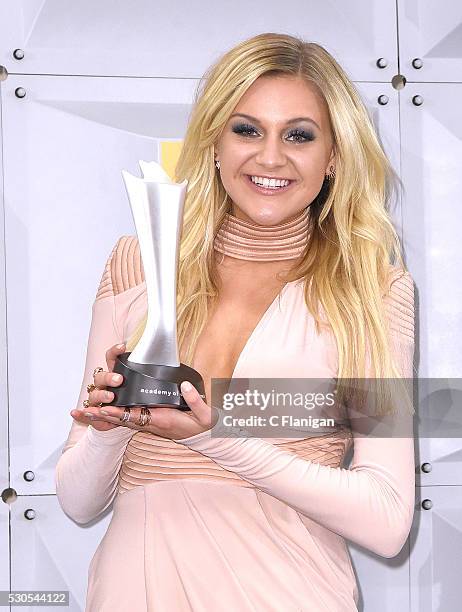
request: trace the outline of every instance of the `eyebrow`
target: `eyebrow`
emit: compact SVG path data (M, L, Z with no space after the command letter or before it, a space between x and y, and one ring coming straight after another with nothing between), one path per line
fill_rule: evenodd
M290 119L286 122L286 126L300 121L304 121L312 123L320 130L319 126L312 118L308 117L298 117ZM230 118L234 117L239 116L243 117L253 122L261 124L261 122L256 118L246 114L240 113L234 113Z

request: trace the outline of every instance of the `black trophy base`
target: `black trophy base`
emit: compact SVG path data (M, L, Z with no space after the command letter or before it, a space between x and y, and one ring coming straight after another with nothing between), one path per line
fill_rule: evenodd
M202 377L196 370L184 364L177 367L151 364L138 364L129 362L128 358L131 352L125 352L117 357L113 371L123 376L123 383L119 386L109 388L114 394L114 399L105 405L120 406L124 407L143 406L151 407L157 405L174 408L184 411L191 410L181 394L180 385L183 381L188 381L194 386L205 401L205 389Z

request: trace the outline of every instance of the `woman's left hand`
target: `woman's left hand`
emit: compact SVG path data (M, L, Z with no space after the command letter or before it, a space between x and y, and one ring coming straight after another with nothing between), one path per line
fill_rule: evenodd
M150 408L151 422L144 426L137 425L141 411L141 406L132 407L130 411L130 422L121 423L120 419L125 411L123 407L103 405L102 407L90 406L85 409L85 413L92 413L92 420L104 421L171 439L178 440L198 434L211 429L216 423L218 419L218 411L205 403L194 386L190 385L190 389L184 381L181 385L181 393L192 412L185 412L177 409L160 406Z

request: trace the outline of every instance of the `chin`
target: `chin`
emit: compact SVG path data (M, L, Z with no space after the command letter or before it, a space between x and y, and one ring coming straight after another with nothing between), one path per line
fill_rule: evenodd
M247 222L252 224L271 227L272 226L279 225L284 223L296 215L299 211L286 213L286 211L276 211L272 209L264 208L263 207L258 210L245 210L235 205L234 206L232 214L237 217Z

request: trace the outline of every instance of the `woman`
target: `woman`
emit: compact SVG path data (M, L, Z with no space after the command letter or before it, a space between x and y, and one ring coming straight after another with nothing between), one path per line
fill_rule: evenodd
M188 180L178 279L178 324L181 361L197 369L205 380L206 398L211 398L211 379L236 377L363 378L413 378L414 300L412 277L403 267L399 243L386 209L388 187L394 175L356 90L338 64L322 47L287 35L263 34L243 42L223 56L208 72L196 99L176 171L176 181ZM86 611L187 611L357 611L358 591L344 537L386 558L398 554L409 534L414 508L414 452L412 435L386 438L361 436L344 421L326 434L295 439L219 435L218 411L202 400L195 388L181 387L191 413L161 407L150 410L149 425L137 424L141 407L131 409L131 422L121 424L122 408L101 405L114 397L110 389L120 384L111 374L117 353L133 350L144 328L147 303L143 269L136 237L122 236L110 254L94 304L85 371L79 405L87 398L83 409L71 411L74 421L56 471L57 494L64 511L78 523L88 523L115 501L111 523L90 564ZM392 405L379 401L378 416L396 415L409 426L413 409L405 401ZM355 446L350 470L341 466L350 445ZM351 418L357 407L350 397L347 416Z

